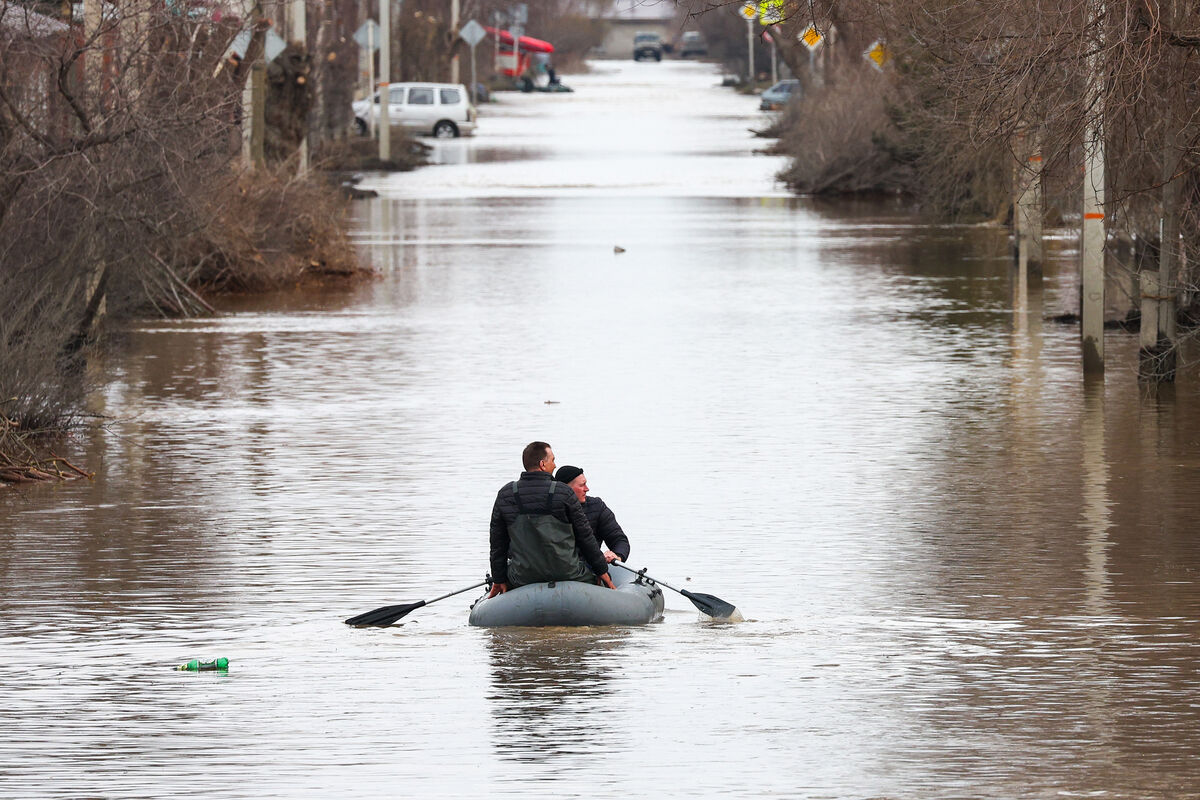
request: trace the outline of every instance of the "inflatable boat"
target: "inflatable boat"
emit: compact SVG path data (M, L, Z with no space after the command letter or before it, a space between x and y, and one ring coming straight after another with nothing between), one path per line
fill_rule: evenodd
M609 571L617 590L582 582L563 581L525 585L491 598L484 597L476 601L471 608L469 624L480 627L641 625L662 620L664 604L662 589L650 578L619 569Z

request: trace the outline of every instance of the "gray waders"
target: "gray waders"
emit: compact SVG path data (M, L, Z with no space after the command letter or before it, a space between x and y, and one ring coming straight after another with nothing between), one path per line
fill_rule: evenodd
M555 581L595 581L595 576L582 560L577 547L572 523L559 520L551 513L556 482L551 481L549 493L545 497L544 508L532 509L522 501L516 482L511 485L519 513L508 528L510 543L508 568L509 586L513 588L528 584Z

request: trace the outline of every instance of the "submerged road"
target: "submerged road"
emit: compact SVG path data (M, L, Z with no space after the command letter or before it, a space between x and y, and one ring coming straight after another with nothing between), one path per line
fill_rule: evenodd
M574 95L500 95L472 139L435 143L436 167L367 181L381 196L357 206L356 238L381 279L352 289L241 300L216 319L134 323L93 408L114 418L78 443L95 480L0 499L0 797L438 797L909 798L1188 797L1199 780L1200 555L1195 541L1200 413L1190 369L1175 396L1141 397L1132 373L1137 336L1112 333L1106 382L1082 382L1076 331L1041 321L1077 301L1070 241L1059 241L1041 288L1014 286L1002 230L932 224L895 203L817 203L787 198L773 178L782 160L758 154L756 99L721 88L710 65L607 63L565 79ZM350 630L341 619L381 605L430 598L479 581L487 568L487 519L496 490L518 473L520 447L534 438L552 442L560 464L579 464L632 538L632 563L678 586L732 600L748 619L736 625L706 625L687 601L668 591L664 623L634 628L483 630L466 626L469 593L420 609L389 630ZM229 674L173 672L176 663L227 656Z

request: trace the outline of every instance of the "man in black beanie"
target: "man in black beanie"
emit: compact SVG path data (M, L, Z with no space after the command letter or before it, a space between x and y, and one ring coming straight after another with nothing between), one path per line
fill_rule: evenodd
M591 531L576 494L552 479L555 466L553 450L547 442L535 441L526 446L522 454L523 472L518 480L508 484L498 492L490 521L490 561L493 584L489 598L525 584L555 581L576 581L597 582L611 590L615 587L608 573L608 563Z
M607 548L604 552L605 559L610 563L616 560L627 561L631 550L629 539L617 521L615 515L601 498L594 496L588 497L588 487L586 477L582 469L575 466L565 465L558 468L555 479L571 488L582 505L593 534L600 545Z

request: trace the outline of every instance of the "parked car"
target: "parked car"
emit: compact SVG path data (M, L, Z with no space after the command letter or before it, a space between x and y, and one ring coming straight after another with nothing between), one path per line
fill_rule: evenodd
M388 91L390 99L388 111L390 124L400 126L414 133L442 138L452 138L473 133L476 127L477 113L464 86L455 84L405 82L389 84ZM371 100L357 100L352 105L355 116L355 128L362 134L366 134L371 117L377 124L380 118L380 92L376 91Z
M664 50L661 38L657 33L640 32L635 34L634 40L633 57L634 61L640 61L644 58L658 61L662 60Z
M771 111L782 109L792 98L799 97L801 93L800 81L795 79L787 79L780 81L762 93L761 97L760 110Z
M687 31L682 34L678 47L680 58L687 58L690 56L703 56L707 55L707 45L706 41L701 33L697 31Z

